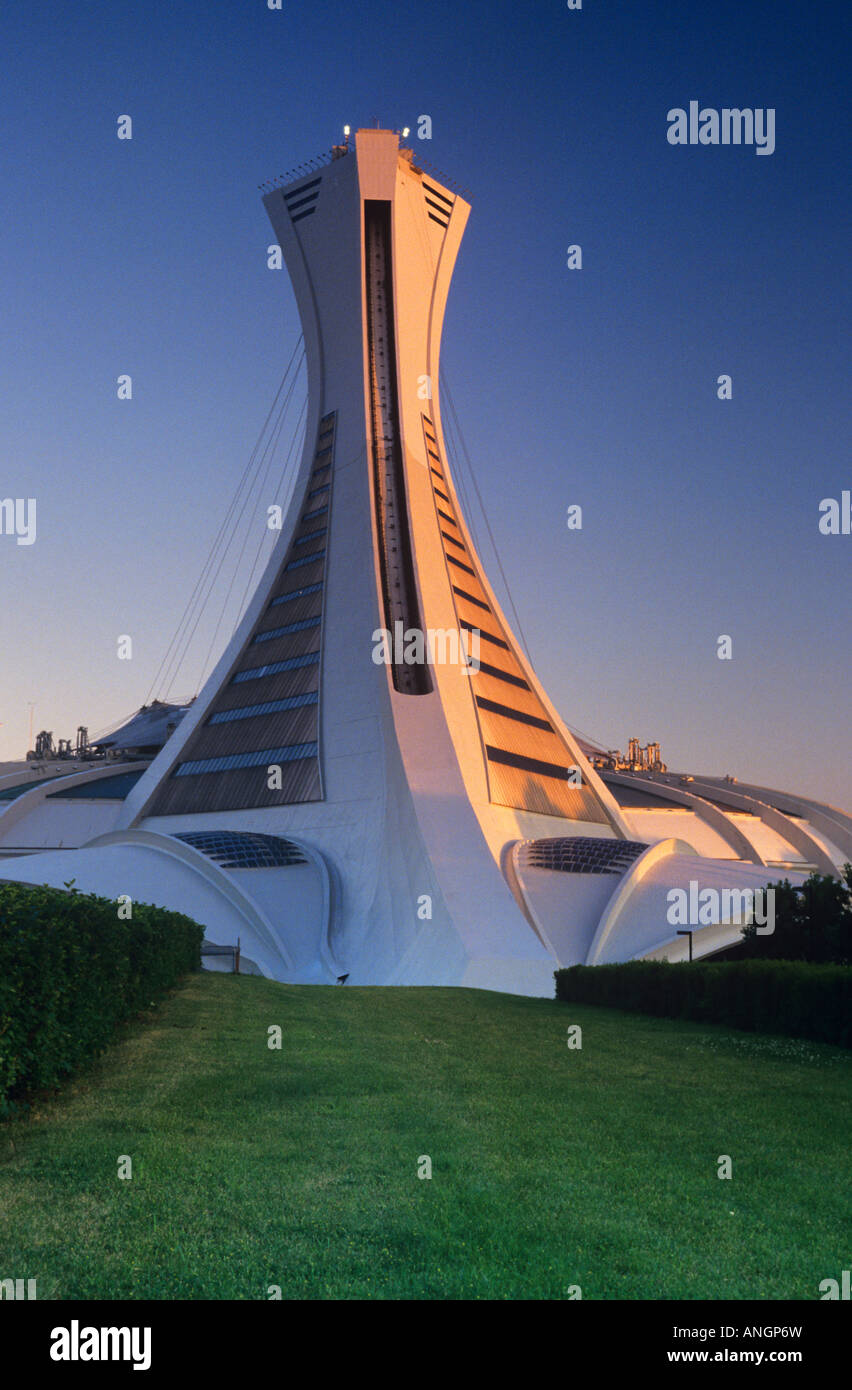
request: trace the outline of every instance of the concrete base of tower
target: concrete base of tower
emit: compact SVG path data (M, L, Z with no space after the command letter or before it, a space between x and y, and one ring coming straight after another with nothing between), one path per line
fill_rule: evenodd
M391 857L364 922L346 920L347 896L336 869L315 846L280 837L216 829L177 835L142 829L107 833L81 849L54 851L0 862L0 881L50 885L113 898L136 904L151 903L187 914L203 927L206 941L221 946L240 945L242 958L264 976L287 983L472 987L552 998L554 962L512 902L512 932L494 935L494 916L485 900L461 930L450 916L438 886L419 870L418 885L432 889L418 899L402 893L394 871L404 868ZM418 900L425 916L417 918Z
M240 945L242 957L264 976L287 983L466 987L553 999L555 969L576 964L603 964L642 958L686 959L690 931L694 957L712 954L738 941L750 895L770 932L764 889L774 876L766 866L701 858L686 843L671 838L653 845L580 835L516 842L504 858L506 878L490 856L477 863L477 842L469 842L467 857L453 861L448 852L439 868L410 836L386 836L380 871L372 860L360 867L370 892L358 893L355 869L305 840L221 827L169 833L144 829L111 832L78 850L63 850L0 861L0 880L47 885L169 907L201 923L207 940L222 947Z

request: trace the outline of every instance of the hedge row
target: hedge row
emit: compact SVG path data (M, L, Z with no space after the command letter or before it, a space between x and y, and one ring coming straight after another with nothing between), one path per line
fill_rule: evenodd
M186 973L199 968L203 929L183 914L145 904L132 903L132 920L119 920L117 900L52 888L9 883L0 885L0 1117L9 1114L27 1092L55 1085L105 1048L120 1024L155 1002Z
M663 961L640 961L600 966L576 966L555 972L557 1000L601 1005L660 1016L718 1023L745 1030L803 1037L846 1047L852 1046L852 967L773 960L753 961L671 963Z

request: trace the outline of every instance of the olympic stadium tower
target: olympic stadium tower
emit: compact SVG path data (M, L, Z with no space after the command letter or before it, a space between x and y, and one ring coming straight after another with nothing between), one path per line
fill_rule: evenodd
M368 128L334 149L327 163L263 196L295 292L304 334L308 381L306 438L291 502L269 564L213 674L147 766L118 764L37 782L18 794L13 772L0 779L0 877L48 883L172 906L197 918L211 943L241 943L244 967L285 981L465 985L551 996L558 965L657 956L679 959L687 947L666 915L667 894L684 884L744 891L816 867L830 872L852 854L852 820L837 810L730 784L597 770L544 691L502 613L466 524L447 458L441 414L439 361L445 305L470 206L423 170L393 131ZM693 934L696 955L735 941L741 926L722 907Z

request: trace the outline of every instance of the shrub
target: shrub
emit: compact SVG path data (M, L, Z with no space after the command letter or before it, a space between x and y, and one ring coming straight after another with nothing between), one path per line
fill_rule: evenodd
M846 1047L852 1046L852 969L845 966L771 960L673 963L662 961L639 961L599 966L575 966L555 972L557 1000L601 1005L660 1016L714 1022L745 1030L805 1037Z
M0 884L0 1117L9 1114L29 1091L54 1086L106 1047L120 1024L157 1000L186 973L199 968L203 929L183 914L146 904L134 903L132 920L118 920L116 900L70 891L13 883Z
M846 864L840 877L811 873L801 886L794 886L787 879L770 885L774 891L774 931L767 935L752 924L743 928L741 941L719 954L723 960L769 959L852 965L852 865Z

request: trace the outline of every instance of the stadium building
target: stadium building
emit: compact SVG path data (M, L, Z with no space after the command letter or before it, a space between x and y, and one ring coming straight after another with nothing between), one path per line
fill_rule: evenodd
M307 174L266 191L264 202L294 287L304 334L308 382L306 440L292 496L271 560L213 674L190 706L151 705L97 746L95 760L42 758L0 771L0 877L161 903L196 917L212 944L241 944L243 966L286 982L463 985L551 996L558 965L686 956L690 942L669 919L673 889L715 889L720 903L784 877L835 871L852 857L852 816L813 800L717 777L666 771L657 744L617 755L579 740L551 703L503 614L470 534L448 461L441 415L439 360L444 310L470 205L422 169L394 131L360 130ZM722 911L691 925L694 955L709 955L737 939L741 926Z

